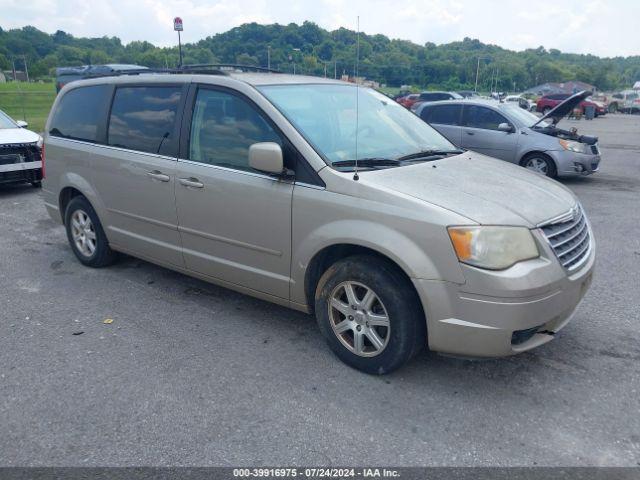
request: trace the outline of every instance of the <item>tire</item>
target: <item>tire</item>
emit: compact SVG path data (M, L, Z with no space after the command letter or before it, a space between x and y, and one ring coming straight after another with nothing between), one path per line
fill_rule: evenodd
M32 187L38 189L42 187L42 182L40 181L33 181L35 182L31 182Z
M618 107L617 103L613 103L608 106L609 113L615 113L618 111Z
M545 107L542 111L543 115L547 115L552 109L549 107Z
M72 250L78 259L83 265L95 268L105 267L113 263L116 258L116 253L110 249L105 233L95 211L87 199L82 196L75 196L69 203L65 212L65 224L68 240Z
M550 178L557 178L557 169L555 163L551 157L543 153L538 152L534 152L527 155L521 160L520 165L528 169L537 173L542 174Z
M336 262L320 278L315 295L315 311L319 327L330 348L344 363L365 373L381 375L395 370L407 362L427 344L426 322L421 304L412 284L392 262L369 255L355 255ZM347 290L350 286L353 293L349 302ZM372 300L365 305L367 297ZM338 302L331 305L332 299ZM372 291L373 297L367 294Z

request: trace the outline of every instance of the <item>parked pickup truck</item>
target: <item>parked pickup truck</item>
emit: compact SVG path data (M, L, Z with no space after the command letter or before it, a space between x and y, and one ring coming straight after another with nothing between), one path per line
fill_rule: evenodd
M608 106L609 112L616 113L614 112L633 113L640 112L640 93L633 90L627 90L625 91L619 92L612 95Z
M26 129L28 123L21 121L15 121L0 110L0 184L19 182L29 182L36 187L40 186L43 175L42 136Z

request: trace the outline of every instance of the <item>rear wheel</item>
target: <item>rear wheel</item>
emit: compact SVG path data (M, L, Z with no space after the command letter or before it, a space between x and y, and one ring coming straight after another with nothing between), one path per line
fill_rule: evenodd
M84 196L76 196L69 202L65 214L65 224L69 243L75 255L82 264L95 268L107 266L114 262L116 258L116 253L110 249L107 239L97 215L90 203Z
M426 345L426 324L421 305L413 286L393 263L372 256L358 255L341 260L330 267L320 279L315 296L315 310L319 327L333 352L344 362L352 367L371 374L385 374L399 368Z
M551 178L555 178L557 175L557 170L554 161L546 154L535 152L524 157L520 163L520 165L536 173L544 175Z
M547 115L552 109L549 107L544 107L543 112L542 110L543 115Z

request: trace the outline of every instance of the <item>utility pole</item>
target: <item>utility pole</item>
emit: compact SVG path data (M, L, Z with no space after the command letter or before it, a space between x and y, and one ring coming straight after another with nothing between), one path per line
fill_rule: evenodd
M26 79L27 83L29 83L29 79L28 68L27 64L26 55L23 55L23 60L25 71Z
M267 68L270 69L271 69L271 60L270 62L271 47L272 46L268 45L267 50L267 64L268 62Z
M327 64L326 62L322 62L324 63L324 78L327 78Z
M334 79L337 79L337 62L338 61L334 60Z
M12 56L12 63L13 79L15 83L17 80L16 75L15 60Z
M295 76L296 72L296 66L295 59L294 55L290 54L289 57L290 61L294 62L293 63L293 73ZM293 48L292 51L295 52L299 52L302 50L299 48Z
M480 57L478 57L477 60L477 67L476 72L475 87L474 92L477 93L478 82L479 72Z

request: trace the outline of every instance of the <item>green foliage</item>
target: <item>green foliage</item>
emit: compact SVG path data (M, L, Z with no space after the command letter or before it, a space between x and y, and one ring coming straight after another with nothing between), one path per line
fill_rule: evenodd
M546 50L542 47L516 52L468 38L461 41L440 45L429 43L421 45L380 35L369 35L362 33L360 37L360 58L358 74L391 86L407 85L452 89L474 88L479 57L479 89L486 91L494 84L498 90L522 90L541 83L580 80L596 85L601 91L627 87L640 78L640 56L630 57L601 58L591 55L566 54L554 49ZM356 32L343 28L329 32L308 21L301 24L273 25L246 24L183 46L184 64L237 63L267 67L267 51L270 46L272 67L290 73L295 63L297 73L324 75L325 69L329 76L355 73ZM11 61L15 60L17 69L22 70L25 57L28 64L31 78L37 79L51 76L54 67L106 63L130 63L159 68L176 66L178 62L178 47L159 48L146 41L137 41L124 45L117 37L78 38L61 31L50 35L29 26L20 29L0 30L0 69L11 69Z

